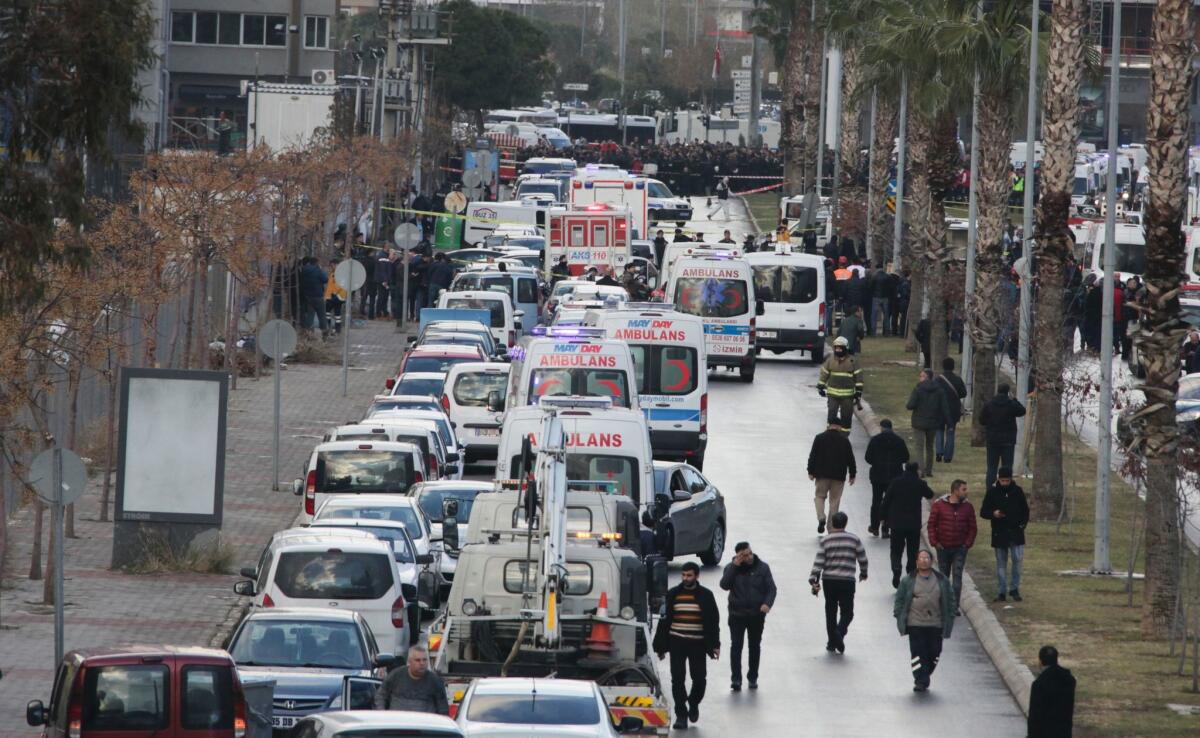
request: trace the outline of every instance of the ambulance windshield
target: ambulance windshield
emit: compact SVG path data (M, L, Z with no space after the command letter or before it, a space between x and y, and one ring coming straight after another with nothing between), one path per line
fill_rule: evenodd
M682 312L705 317L727 318L746 314L750 309L747 293L747 285L744 280L708 277L704 278L681 278L677 280L674 295L674 306Z

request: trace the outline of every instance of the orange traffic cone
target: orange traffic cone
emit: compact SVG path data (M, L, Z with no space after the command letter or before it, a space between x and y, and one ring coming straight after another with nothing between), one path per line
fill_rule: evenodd
M588 653L588 658L603 658L614 650L615 646L611 633L612 626L604 622L593 623L589 637L584 641L584 646ZM608 617L608 605L607 592L602 592L597 611L597 616Z

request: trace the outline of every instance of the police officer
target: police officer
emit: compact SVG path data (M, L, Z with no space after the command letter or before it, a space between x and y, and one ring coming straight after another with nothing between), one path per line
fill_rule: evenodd
M834 342L833 355L827 358L820 368L817 389L820 395L827 398L827 424L837 424L848 432L851 427L855 401L861 398L863 391L863 383L862 372L853 358L848 354L849 343L845 337L838 337Z

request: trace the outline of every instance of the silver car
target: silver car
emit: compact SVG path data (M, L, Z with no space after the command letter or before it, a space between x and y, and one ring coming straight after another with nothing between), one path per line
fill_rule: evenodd
M654 530L656 549L669 559L683 555L696 554L706 566L715 566L720 562L726 541L726 525L727 521L725 501L719 490L696 469L688 464L679 462L654 461L654 498L644 514L643 524Z

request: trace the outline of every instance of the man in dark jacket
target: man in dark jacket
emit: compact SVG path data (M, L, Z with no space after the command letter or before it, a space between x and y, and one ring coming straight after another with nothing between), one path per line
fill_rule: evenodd
M891 316L890 311L890 303L895 293L895 286L892 276L888 274L885 268L881 266L872 271L868 279L868 287L872 302L871 316L868 326L868 336L876 336L876 322L881 321L880 333L885 336L890 335Z
M1017 435L1016 418L1024 416L1027 411L1022 404L1009 396L1009 384L998 385L996 396L985 404L981 411L980 422L984 427L986 433L987 467L985 485L989 490L995 482L997 469L1001 466L1012 467Z
M301 328L310 329L313 321L311 316L315 313L316 320L323 335L328 332L328 326L325 305L325 294L328 277L326 273L320 266L316 257L306 257L302 260L298 279L302 310Z
M669 653L674 708L676 713L675 729L687 729L689 720L696 723L699 718L699 705L704 696L706 687L706 657L717 659L720 651L719 628L719 612L713 593L698 583L700 566L689 560L682 566L681 583L667 592L664 616L659 621L654 638L653 649L661 661ZM690 694L686 685L686 676L690 672L692 680Z
M847 474L851 485L855 482L857 469L852 446L845 431L838 424L830 424L826 430L814 437L807 465L809 479L815 482L815 505L818 521L818 534L824 533L826 526L826 515L825 504L828 497L830 517L838 512Z
M1025 528L1029 519L1029 510L1026 497L1021 487L1013 482L1011 468L1002 466L998 471L996 482L986 493L980 512L981 517L991 521L992 546L995 551L997 576L997 602L1004 602L1007 594L1015 601L1022 601L1019 589L1025 540ZM1011 579L1006 580L1007 561L1011 558Z
M904 570L909 574L913 573L920 539L922 516L922 500L933 498L933 491L920 477L918 463L912 462L905 465L903 474L891 482L887 489L881 508L892 534L890 549L894 588L898 586L901 575L901 556L906 553L907 557Z
M930 369L922 369L918 383L914 388L906 405L907 410L912 411L911 424L915 432L917 443L916 459L922 463L922 476L927 477L932 476L936 433L945 426L950 414L946 397Z
M375 282L374 317L387 318L389 314L389 289L393 281L394 263L391 257L391 248L386 248L379 252L375 261L374 278Z
M965 480L957 479L952 482L950 494L942 497L933 503L927 523L928 540L937 552L937 563L942 573L952 579L956 609L961 599L962 576L966 555L974 543L977 533L974 506L967 500L968 492Z
M916 570L902 580L894 596L893 612L900 634L908 637L915 691L924 692L929 688L931 676L939 662L944 639L951 637L956 614L953 594L946 577L932 566L932 558L926 549L918 552Z
M777 591L770 567L753 553L747 541L736 543L734 560L724 568L719 587L729 592L728 607L728 622L731 640L730 662L731 668L731 690L740 692L742 679L741 666L741 654L746 635L749 634L749 662L747 674L750 689L757 689L761 649L760 645L766 617L774 603Z
M453 266L445 254L439 251L434 256L433 264L429 267L428 278L429 282L428 305L433 306L437 304L437 298L441 291L449 290L454 274Z
M663 230L659 229L653 242L653 247L656 261L656 265L660 270L663 269L663 261L667 244L668 243L665 237Z
M946 423L935 435L936 462L951 463L954 455L955 445L956 426L963 416L962 402L967 396L965 383L954 371L956 362L950 357L945 357L942 362L942 373L937 379L946 396L949 413Z
M869 532L875 536L879 536L881 526L883 537L888 538L890 527L882 508L882 501L890 483L903 472L905 463L909 461L909 452L903 439L894 433L892 420L885 418L880 421L881 432L871 438L865 452L865 460L870 468L869 475L872 491Z
M1072 738L1076 680L1070 671L1058 665L1058 653L1055 647L1047 645L1040 648L1038 657L1043 669L1031 686L1027 727L1027 738Z

